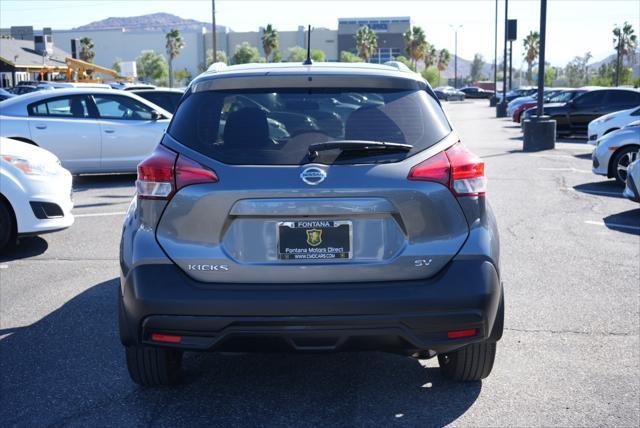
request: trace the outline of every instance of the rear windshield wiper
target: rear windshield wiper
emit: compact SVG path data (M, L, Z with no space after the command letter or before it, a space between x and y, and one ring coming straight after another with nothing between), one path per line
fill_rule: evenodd
M348 140L336 140L328 142L310 144L308 148L309 159L312 160L318 156L318 152L339 149L345 152L369 152L392 151L396 151L409 152L414 146L410 144L397 143L378 141Z

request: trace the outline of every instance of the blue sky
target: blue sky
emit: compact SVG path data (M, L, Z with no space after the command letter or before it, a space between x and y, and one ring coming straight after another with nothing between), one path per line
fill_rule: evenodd
M439 48L445 47L453 52L454 36L449 24L463 25L459 35L458 51L461 57L471 59L476 52L481 53L489 63L493 58L495 0L442 1L432 0L411 1L389 0L334 0L314 1L296 0L280 1L258 0L216 0L217 22L238 31L256 30L259 26L271 23L281 30L294 30L299 25L310 24L317 27L337 28L337 18L342 17L411 16L414 24L424 27L429 41ZM591 51L595 62L614 52L611 31L614 25L627 21L635 25L636 33L640 33L640 0L549 0L547 29L548 35L547 58L553 65L564 65L575 56ZM67 29L112 16L132 16L158 12L172 13L182 17L207 21L211 20L211 2L207 0L184 1L154 0L70 0L66 1L0 0L0 26L4 28L14 25L32 25L36 28L48 27ZM539 28L539 0L509 0L509 17L518 20L518 35L521 39L528 32ZM522 61L522 43L520 39L514 46L514 67L519 67ZM499 21L504 19L504 0L499 0Z

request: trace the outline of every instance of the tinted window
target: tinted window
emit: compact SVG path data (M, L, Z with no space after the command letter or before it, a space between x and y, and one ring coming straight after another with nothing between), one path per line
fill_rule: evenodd
M233 164L302 164L308 162L307 150L310 144L338 140L360 140L405 143L415 146L408 152L387 152L355 159L352 153L348 160L340 150L323 151L314 161L325 163L366 163L399 161L431 146L452 131L441 108L435 100L424 91L372 90L330 90L288 89L277 91L209 91L192 93L183 100L174 117L168 131L172 137L191 148L222 162Z
M71 96L69 97L62 97L43 101L36 103L30 105L28 109L31 116L46 116L57 117L80 118L84 118L89 117L89 111L86 97L82 96Z
M107 95L94 95L94 98L100 117L107 119L136 120L151 120L152 118L151 109L135 100L127 97Z
M590 92L575 98L574 106L578 107L589 107L598 105L603 103L605 97L606 91L593 91L595 92Z
M640 103L640 94L632 91L609 91L608 101L613 104L620 105L634 105Z

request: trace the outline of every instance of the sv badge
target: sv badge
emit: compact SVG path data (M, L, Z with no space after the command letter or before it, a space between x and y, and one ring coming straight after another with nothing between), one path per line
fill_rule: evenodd
M432 261L432 259L418 259L414 260L414 266L417 267L427 267L431 265Z

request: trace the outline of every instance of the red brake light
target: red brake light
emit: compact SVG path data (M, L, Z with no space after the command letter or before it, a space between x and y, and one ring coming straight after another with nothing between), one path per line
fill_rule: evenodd
M180 343L182 340L182 336L163 334L153 333L151 336L151 340L159 342L170 343Z
M436 155L416 165L410 170L408 178L409 180L430 181L438 182L448 187L450 179L450 163L444 152L441 152Z
M485 194L486 190L486 178L484 175L484 162L472 153L462 143L457 143L448 149L426 160L415 166L410 170L408 178L410 180L432 181L440 183L446 186L457 196L477 196Z
M152 154L138 165L138 177L136 183L138 196L143 199L170 199L175 192L184 187L192 184L211 183L216 183L218 178L215 172L186 157L175 152L162 145L158 145Z
M137 167L138 173L136 184L137 192L139 197L145 199L167 199L173 194L174 172L174 166L178 154L162 145L158 145L151 155L142 161Z
M446 336L450 339L454 339L474 336L477 334L477 330L475 328L473 329L460 330L452 331L448 331Z

